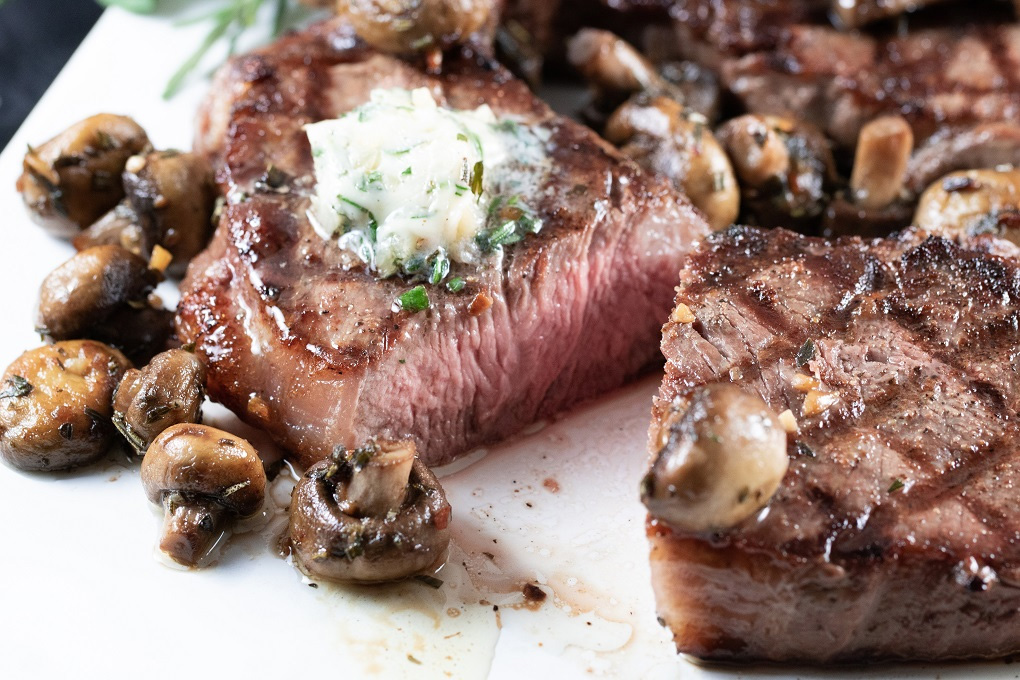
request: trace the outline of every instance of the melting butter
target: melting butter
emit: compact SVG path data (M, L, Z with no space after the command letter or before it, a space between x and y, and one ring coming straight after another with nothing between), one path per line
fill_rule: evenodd
M503 224L493 224L494 205L523 205L522 198L507 191L521 186L514 176L528 173L521 165L539 166L547 162L544 145L549 135L508 118L498 119L487 105L473 110L456 110L440 106L428 89L382 89L371 92L370 101L337 119L306 125L305 130L311 145L317 185L309 214L316 231L324 238L337 238L340 245L354 252L381 276L423 273L436 284L447 274L450 261L472 263L493 248L493 233L498 247L542 227L532 215L508 238ZM517 213L528 214L518 206Z

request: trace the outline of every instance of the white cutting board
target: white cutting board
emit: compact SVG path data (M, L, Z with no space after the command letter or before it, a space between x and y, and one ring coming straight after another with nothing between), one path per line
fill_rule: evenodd
M285 474L273 484L268 513L222 546L215 566L199 571L174 570L158 559L154 549L160 518L141 493L137 466L115 457L82 471L53 475L21 474L0 466L0 678L81 678L280 677L297 672L319 678L552 678L609 678L861 677L865 671L795 671L788 669L706 669L676 655L667 633L656 624L637 487L644 465L645 431L658 376L651 377L509 443L473 454L441 474L454 510L454 544L438 590L417 582L373 588L314 587L273 550L284 520L291 482ZM193 113L207 85L200 77L171 102L159 97L168 77L204 37L204 26L178 27L172 2L168 16L138 17L119 10L108 10L0 158L0 211L4 247L0 248L0 367L40 341L33 331L35 297L43 276L73 253L69 244L46 237L26 216L14 188L26 144L42 142L76 120L102 110L134 116L158 147L190 148ZM894 678L1018 678L1016 667L1000 664L941 667L883 667L867 674ZM267 453L272 448L222 411L212 408L210 421L248 435ZM549 595L541 605L523 606L522 584L536 583ZM204 69L211 69L223 54L212 54Z

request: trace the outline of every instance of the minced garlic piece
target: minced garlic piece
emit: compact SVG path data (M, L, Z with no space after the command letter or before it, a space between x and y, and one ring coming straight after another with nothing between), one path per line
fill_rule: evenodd
M778 418L785 431L790 434L793 434L799 431L799 427L796 418L791 410L788 409L779 414Z
M696 318L691 309L685 303L679 303L674 309L671 315L671 320L676 323L686 324L694 322Z

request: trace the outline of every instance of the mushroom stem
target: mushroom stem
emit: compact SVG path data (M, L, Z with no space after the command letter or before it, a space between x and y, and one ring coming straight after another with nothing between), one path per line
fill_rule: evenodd
M392 511L397 511L403 505L415 455L415 448L412 442L406 441L387 442L379 443L367 461L362 464L355 460L355 469L348 484L338 487L339 500L347 512L356 516L370 516L381 517Z
M908 162L914 146L914 139L911 127L903 117L897 115L877 118L863 127L859 135L851 181L851 187L854 198L860 206L870 209L882 209L894 202L899 196L904 186Z
M597 87L607 90L625 92L639 92L645 90L661 90L668 89L668 85L656 71L653 65L632 46L609 31L585 28L568 41L568 60L581 72L583 76Z
M165 513L162 536L159 545L160 549L175 561L186 566L195 566L211 549L222 532L223 520L225 512L224 508L214 501L202 499L188 499L176 492L164 496L164 505Z

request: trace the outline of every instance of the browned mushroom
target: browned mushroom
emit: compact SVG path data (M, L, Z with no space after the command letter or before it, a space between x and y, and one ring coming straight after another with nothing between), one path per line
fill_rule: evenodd
M159 548L177 563L196 567L209 552L230 518L251 516L261 508L265 495L266 477L262 462L254 448L245 440L218 429L196 424L179 424L170 427L157 436L142 459L141 478L146 495L152 503L164 505L165 517Z
M591 86L595 95L594 101L583 112L586 119L600 128L608 116L633 94L643 93L649 96L663 96L674 100L687 110L697 112L711 121L718 116L720 88L716 78L710 71L691 62L668 61L660 64L653 64L634 47L616 35L606 30L585 28L570 39L567 45L567 58Z
M195 354L181 349L172 349L157 355L142 369L132 369L126 372L117 388L114 398L113 423L138 454L144 453L156 436L173 425L183 423L199 423L205 395L206 367Z
M1020 245L1020 169L984 169L951 173L928 188L921 197L914 219L914 224L923 229L949 238L991 233Z
M140 219L128 200L124 199L98 220L75 236L72 242L76 249L80 251L96 246L105 245L117 245L140 257L146 258L148 254L145 236L139 223Z
M411 54L424 51L441 50L465 41L485 24L494 8L493 0L337 0L337 13L348 20L361 38L374 47L384 51L399 54Z
M17 188L34 219L49 232L59 237L70 237L91 224L117 204L125 196L120 176L129 157L148 148L149 142L145 131L131 118L109 114L98 114L73 125L62 133L38 147L31 147L23 160L24 171L17 182Z
M130 362L118 351L92 340L62 342L25 352L6 369L0 388L0 456L8 465L23 470L52 471L82 466L94 461L106 454L114 432L110 422L113 392L123 372L130 367Z
M615 112L607 124L605 137L643 167L669 178L675 187L687 194L693 204L704 213L713 229L722 229L732 224L738 216L740 203L739 190L730 161L710 130L704 117L699 114L688 112L674 100L666 97L647 97L637 94Z
M783 117L749 114L728 121L720 127L716 134L733 164L741 185L742 222L771 227L780 226L805 230L813 229L823 214L829 198L829 192L836 179L835 164L829 144L821 132L809 125Z
M132 304L144 305L147 296L158 281L158 273L149 270L146 261L118 246L97 246L78 253L47 276L41 287L38 320L42 332L58 341L85 336L90 328L124 306Z
M57 340L87 337L114 345L136 361L145 362L155 353L166 349L172 335L173 313L163 309L150 293L162 277L161 273L150 268L146 261L119 246L108 245L93 247L82 251L53 271L41 285L38 315L38 330L43 334Z
M337 581L379 582L403 578L426 570L442 559L449 542L450 507L440 483L426 466L416 458L414 443L407 441L385 441L379 440L355 450L338 449L331 457L309 469L294 491L290 522L290 538L296 565L311 577Z
M172 276L181 276L192 258L205 247L212 230L212 218L216 197L213 175L207 160L196 154L169 150L152 152L129 158L122 176L127 198L74 239L74 245L80 250L97 245L112 244L119 245L148 260L157 245L165 249L173 258L166 272Z
M778 489L789 465L786 432L778 417L761 399L731 384L714 384L699 389L692 397L686 411L669 422L660 432L658 452L642 485L642 499L652 516L682 530L693 531L723 530L736 525L765 506Z
M659 75L654 66L636 48L609 31L591 28L584 28L567 41L567 58L588 82L600 89L631 94L648 90L668 90L670 85Z

